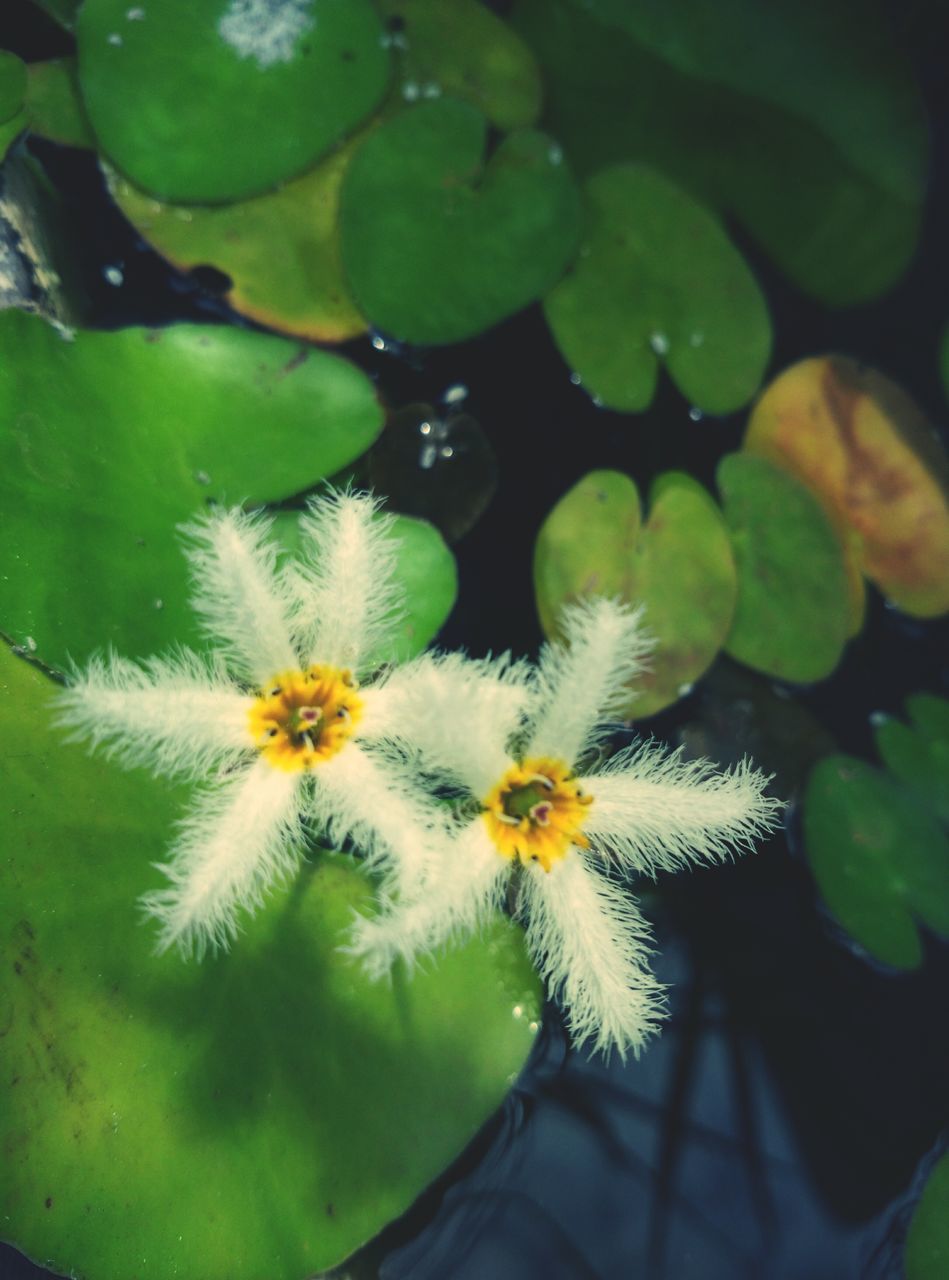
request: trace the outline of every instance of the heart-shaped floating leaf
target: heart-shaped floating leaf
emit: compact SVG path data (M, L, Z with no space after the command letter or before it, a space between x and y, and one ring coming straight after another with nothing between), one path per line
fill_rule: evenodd
M4 1050L1 1191L5 1236L58 1269L96 1280L125 1276L162 1280L184 1275L242 1280L300 1280L337 1262L403 1210L461 1148L500 1100L528 1052L539 993L516 928L500 919L481 939L445 955L429 972L372 985L339 950L354 908L366 909L371 886L347 858L321 853L251 921L229 954L200 964L152 955L153 937L137 917L136 898L158 878L148 864L164 853L182 798L154 779L101 764L51 731L50 682L4 649L0 656L0 722L4 727L3 865L0 897Z
M192 643L195 623L186 601L186 568L173 530L211 499L234 504L250 498L265 502L303 491L361 454L381 428L381 411L369 380L349 363L333 355L233 327L179 326L157 331L79 332L71 342L40 320L14 311L0 315L0 512L6 568L0 580L0 629L56 667L110 644L129 657L145 656L174 642Z
M633 480L619 472L599 471L589 473L556 504L541 529L535 549L534 576L538 610L546 635L558 635L558 611L568 601L587 595L617 595L631 603L645 605L645 626L657 642L646 672L638 678L628 710L636 719L648 716L675 702L710 665L729 631L736 598L736 572L729 539L720 511L701 485L683 473L670 472L658 478L650 492L648 521L642 522L639 496Z
M76 64L74 58L63 58L44 62L31 63L28 68L27 106L31 131L63 145L85 148L95 148L95 140L84 109L78 83Z
M460 101L445 99L421 104L385 122L367 137L354 157L343 183L341 224L344 265L357 303L376 327L400 339L418 343L445 343L473 336L536 299L558 280L576 251L579 223L578 194L559 148L543 134L525 130L508 134L485 163L486 119L476 109Z
M320 342L340 342L365 331L366 325L350 297L342 269L337 226L340 183L353 151L350 143L319 163L308 173L268 194L227 205L210 207L161 204L117 175L110 174L110 189L121 210L148 242L181 270L208 263L227 274L233 282L226 298L238 311L270 327Z
M766 303L748 267L715 218L693 198L651 169L635 165L616 165L595 175L586 185L587 220L583 246L572 270L545 300L545 312L559 349L591 394L607 406L624 412L646 409L654 395L660 358L688 401L709 413L727 413L748 402L761 381L771 350L771 329Z
M441 0L380 0L379 8L390 24L392 48L400 54L401 92L407 101L444 94L467 101L482 111L492 124L505 131L532 125L540 112L542 92L539 70L529 48L511 28L477 0L455 0L448 6Z
M949 1155L944 1155L930 1174L910 1224L906 1242L905 1271L907 1280L941 1280L949 1270Z
M845 357L829 356L804 360L792 366L771 383L753 409L744 443L745 449L766 457L800 479L820 497L838 525L851 534L860 568L896 606L915 616L930 617L949 611L949 460L934 431L916 404L888 378Z
M808 5L731 0L684 20L679 7L621 1L610 7L619 27L598 23L590 7L559 0L518 0L513 22L538 57L545 79L545 124L562 142L576 171L585 176L624 160L651 165L713 208L738 218L797 285L835 306L875 296L898 279L915 250L926 184L927 121L907 58L901 55L883 6L875 3Z
M434 638L448 617L457 595L457 571L455 559L438 531L427 521L398 514L393 531L398 547L395 576L405 593L405 615L399 627L396 641L390 646L366 659L366 665L402 662L421 652ZM275 518L275 534L289 553L295 553L300 546L299 517L294 511L282 511Z
M369 0L188 0L148 0L147 5L129 7L127 0L85 0L78 17L77 42L81 84L87 113L104 153L137 185L163 199L188 203L226 201L262 192L301 172L352 130L372 111L385 92L390 70L380 19Z
M949 825L949 701L932 694L918 693L908 698L905 705L911 726L890 717L876 727L875 736L878 751L885 764L945 822Z
M897 780L857 759L837 754L821 761L811 773L804 796L803 827L808 857L825 901L844 927L877 958L896 967L909 968L919 965L922 955L914 918L941 934L949 936L949 839L932 815Z
M738 568L738 595L732 628L725 644L726 652L755 669L793 682L811 682L827 677L837 664L850 630L846 572L841 544L820 503L798 481L762 458L736 453L723 457L716 474Z

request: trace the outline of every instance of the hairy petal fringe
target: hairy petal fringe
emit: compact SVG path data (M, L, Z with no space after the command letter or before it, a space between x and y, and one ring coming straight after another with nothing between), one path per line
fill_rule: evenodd
M652 876L661 871L677 871L688 865L718 862L753 849L755 841L778 826L784 803L763 793L770 779L744 759L731 770L719 771L707 760L685 761L681 749L670 753L650 742L636 744L614 756L600 773L584 779L584 788L594 797L583 830L597 849L612 855L623 868Z
M148 893L141 901L146 913L162 925L158 945L160 952L175 944L185 956L201 958L207 949L225 948L238 932L237 912L257 910L270 886L297 868L302 837L299 815L302 775L277 770L261 759L248 768L198 795L192 813L182 822L170 863L159 865L171 882L169 887Z
M525 868L519 912L525 919L528 949L551 994L564 1006L568 1030L575 1044L589 1044L592 1052L608 1054L615 1049L623 1060L630 1049L637 1056L650 1036L654 1034L664 1013L663 989L648 969L649 929L630 895L623 888L587 866L580 852L574 849L548 873L534 865Z
M616 600L600 597L577 602L564 608L560 618L565 643L551 642L542 647L534 684L532 725L525 754L557 757L573 764L601 741L631 695L629 684L644 668L653 643L641 627L643 609L633 609Z
M251 699L236 691L220 660L205 660L183 649L166 658L151 658L139 664L112 654L92 658L85 670L73 672L69 685L57 698L56 725L73 729L70 740L87 740L126 767L145 766L161 774L199 779L223 767L236 764L253 749L247 718Z
M277 547L268 537L273 521L263 516L246 514L236 509L211 514L181 527L188 541L187 553L192 569L194 606L209 637L220 647L237 675L262 688L277 672L298 667L300 661L292 642L290 626L291 596L283 576L277 572Z

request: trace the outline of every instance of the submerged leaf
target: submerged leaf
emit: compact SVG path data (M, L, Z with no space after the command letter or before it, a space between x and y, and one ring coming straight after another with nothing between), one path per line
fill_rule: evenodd
M736 574L728 534L716 505L702 487L688 475L672 472L659 477L650 491L648 520L642 523L638 491L632 480L619 472L599 471L589 473L556 504L540 530L535 548L534 577L538 609L545 634L557 635L559 609L567 602L588 595L618 596L629 603L645 605L644 626L656 642L646 671L638 677L629 702L629 714L640 720L675 702L710 665L728 634L736 597Z
M660 358L686 399L706 412L726 414L747 402L758 387L770 353L771 331L766 304L751 272L712 214L654 170L635 165L616 165L595 175L586 185L587 219L584 242L577 264L545 300L545 313L561 352L592 395L609 407L630 412L646 408L653 398Z
M771 383L753 409L743 447L786 469L818 495L851 545L859 568L900 609L917 617L934 617L949 610L949 460L934 431L915 403L889 379L842 356L806 359L792 366Z
M486 120L475 108L454 99L423 103L384 122L360 145L345 177L342 195L342 244L344 265L357 303L375 326L399 339L417 343L447 343L475 335L533 301L556 282L575 253L579 227L579 196L559 149L543 134L522 129L506 136L485 162Z
M516 927L502 920L409 981L400 970L390 983L371 983L340 950L355 908L366 910L372 889L350 859L320 852L251 920L230 953L198 964L153 954L154 938L138 917L135 900L158 879L149 864L165 852L183 796L143 774L105 766L51 731L50 682L4 648L0 652L2 740L8 744L0 821L5 855L0 872L4 1053L0 1190L6 1213L4 1232L19 1247L70 1274L164 1280L187 1275L245 1280L301 1280L340 1261L395 1216L453 1159L502 1098L530 1048L539 992Z

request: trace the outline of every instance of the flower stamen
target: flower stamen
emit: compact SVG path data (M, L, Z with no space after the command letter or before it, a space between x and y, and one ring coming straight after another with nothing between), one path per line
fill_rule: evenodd
M258 750L275 767L289 771L311 769L338 752L353 732L361 713L362 701L356 694L357 685L349 671L326 665L315 665L304 671L289 671L278 674L269 687L256 698L248 713L250 733Z
M587 847L588 841L581 831L592 797L585 794L568 765L561 761L543 758L535 758L511 767L485 799L483 806L484 817L493 841L501 855L512 860L519 859L524 863L537 862L549 873L553 863L565 857L571 846Z

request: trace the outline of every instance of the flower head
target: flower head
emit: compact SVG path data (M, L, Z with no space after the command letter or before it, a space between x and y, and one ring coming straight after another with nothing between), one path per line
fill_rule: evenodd
M611 600L600 599L568 607L562 620L566 643L545 645L537 670L505 663L464 665L459 659L430 658L414 676L411 692L396 679L384 693L379 720L399 723L417 745L420 765L466 793L470 817L461 823L410 892L390 901L382 915L358 921L351 947L378 974L398 955L409 961L456 934L473 930L516 889L516 913L525 922L527 946L550 991L561 999L573 1039L599 1050L638 1051L662 1014L663 992L649 970L649 928L617 872L654 875L741 851L774 826L780 803L764 795L767 778L744 763L725 773L646 743L621 751L603 765L589 765L606 738L650 647L640 627L640 613Z
M370 859L389 860L407 876L427 852L436 818L434 801L409 786L395 759L383 761L365 747L374 738L374 703L386 680L374 674L380 650L399 621L391 518L378 515L374 499L342 492L312 501L301 521L302 557L279 568L268 520L234 510L215 512L186 527L195 608L216 648L208 658L183 650L139 664L114 656L97 659L75 677L60 699L60 720L124 763L205 782L182 823L168 862L161 867L171 883L143 898L146 911L161 923L160 946L201 954L208 946L225 945L237 932L239 910L257 908L273 881L297 867L307 820L325 831L333 841L354 837Z

